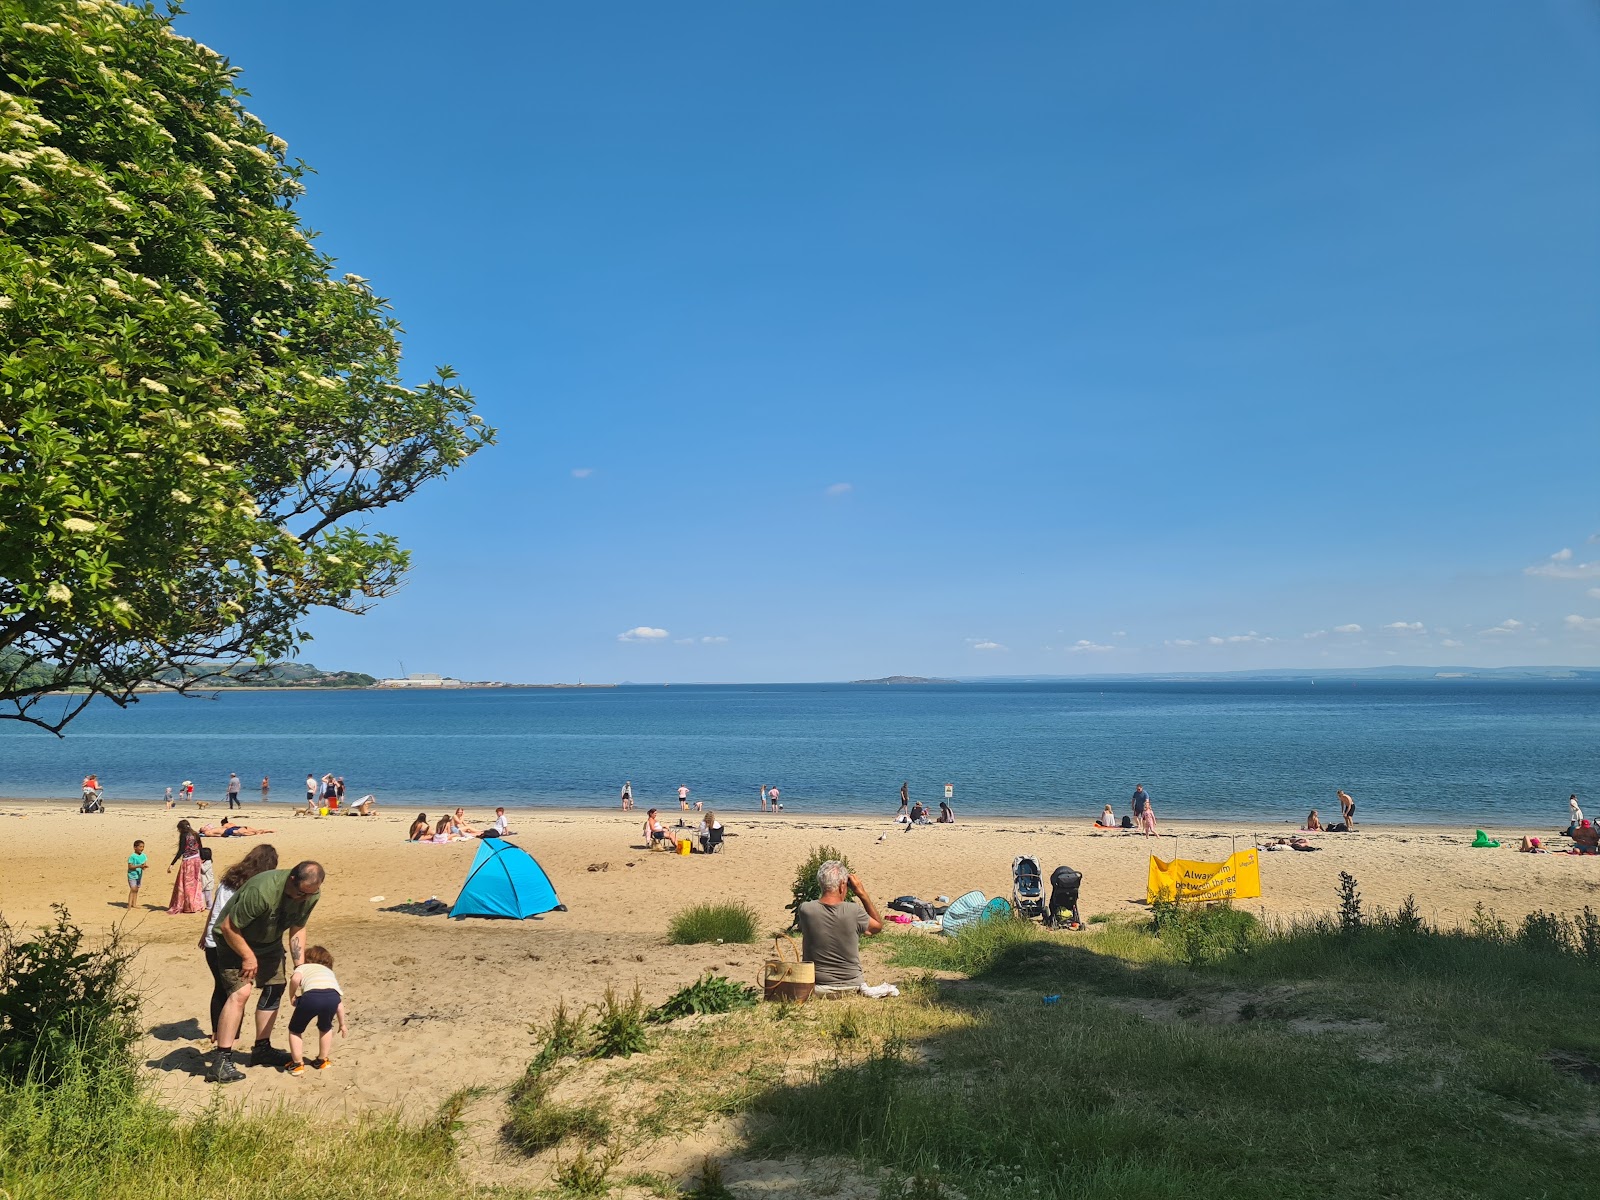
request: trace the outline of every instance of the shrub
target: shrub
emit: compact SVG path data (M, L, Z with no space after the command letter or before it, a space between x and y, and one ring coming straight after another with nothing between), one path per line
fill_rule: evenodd
M126 982L133 951L123 947L114 931L98 949L85 950L82 931L70 923L67 908L55 904L56 921L29 940L19 940L13 928L0 919L0 1077L18 1084L30 1078L45 1085L55 1084L69 1065L84 1064L92 1073L102 1068L133 1070L129 1051L137 1037L137 999Z
M1600 966L1600 918L1587 904L1574 922L1576 943L1574 951L1584 962L1591 966Z
M668 932L668 943L678 945L704 943L752 943L757 939L758 915L753 908L741 902L695 905L680 912L671 919Z
M554 1174L555 1182L570 1193L580 1196L594 1196L606 1194L610 1189L610 1174L620 1157L620 1151L609 1147L604 1153L591 1157L585 1149L580 1149L573 1159L558 1166Z
M755 988L738 984L726 977L707 972L704 976L676 992L659 1006L649 1011L646 1020L653 1022L668 1021L690 1015L725 1013L735 1009L755 1005L759 998Z
M598 1011L596 1020L591 1029L592 1044L589 1053L594 1058L626 1057L648 1050L648 1038L644 1023L645 1009L640 988L636 985L627 1001L620 1000L613 986L608 985Z
M1154 928L1160 940L1175 947L1179 959L1189 966L1196 966L1246 951L1260 926L1253 914L1235 909L1225 901L1214 904L1173 904L1162 908Z
M854 871L848 859L842 852L831 846L817 846L799 868L791 888L792 900L785 908L792 913L791 928L798 924L798 909L801 904L820 898L821 893L816 876L818 868L826 861L837 860L849 870Z
M735 1194L725 1185L720 1163L706 1155L702 1162L699 1178L694 1185L684 1190L681 1194L688 1200L735 1200Z
M1339 925L1342 933L1353 936L1360 933L1364 923L1361 901L1356 879L1347 872L1341 871L1339 875Z
M1565 953L1569 948L1568 921L1556 914L1536 910L1525 916L1514 937L1515 942L1523 948L1534 952L1560 954Z

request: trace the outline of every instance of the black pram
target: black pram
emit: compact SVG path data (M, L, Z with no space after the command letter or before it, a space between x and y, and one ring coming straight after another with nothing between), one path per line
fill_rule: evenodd
M80 813L105 813L101 790L97 788L86 788L83 792Z
M1051 876L1051 891L1047 921L1051 928L1082 929L1082 924L1078 909L1079 893L1083 878L1082 873L1068 866L1063 865L1055 869Z

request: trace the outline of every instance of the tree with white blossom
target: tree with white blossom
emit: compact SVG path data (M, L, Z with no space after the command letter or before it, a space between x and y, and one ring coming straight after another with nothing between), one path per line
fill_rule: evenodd
M266 662L289 655L306 639L302 619L318 607L360 612L396 588L410 564L394 537L366 528L364 515L407 498L426 481L449 473L494 438L447 367L416 386L401 382L399 326L362 277L336 273L293 209L307 169L244 105L234 66L173 30L174 11L102 0L0 0L0 715L60 731L97 694L124 705L152 680L181 688L221 663Z

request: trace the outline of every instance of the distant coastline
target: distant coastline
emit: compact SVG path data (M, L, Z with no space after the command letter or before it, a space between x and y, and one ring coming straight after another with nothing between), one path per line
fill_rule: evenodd
M960 681L944 678L894 675L880 678L852 680L851 684L864 685L936 684L953 684Z

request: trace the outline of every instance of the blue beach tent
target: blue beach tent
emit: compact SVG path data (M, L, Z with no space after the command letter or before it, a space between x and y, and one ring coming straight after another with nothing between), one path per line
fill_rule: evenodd
M480 841L475 858L450 914L454 918L474 916L523 919L563 907L545 871L533 857L516 845L502 839L485 839Z

